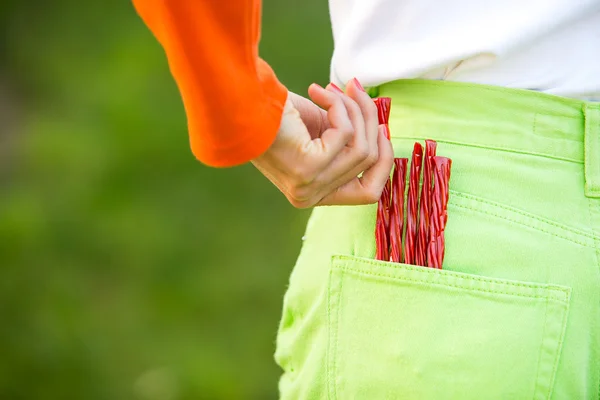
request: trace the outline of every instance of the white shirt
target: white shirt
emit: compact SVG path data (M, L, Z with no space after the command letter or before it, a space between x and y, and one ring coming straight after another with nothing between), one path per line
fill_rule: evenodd
M334 51L331 67L331 81L342 85L356 76L364 86L373 86L403 78L441 79L536 90L568 97L600 101L600 0L329 0L334 40Z

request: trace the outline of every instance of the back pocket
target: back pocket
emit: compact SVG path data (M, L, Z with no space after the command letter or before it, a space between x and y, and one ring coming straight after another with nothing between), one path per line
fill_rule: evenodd
M328 290L328 329L327 380L330 399L546 399L550 397L567 319L570 289L561 286L486 278L467 274L345 256L335 256L332 260Z

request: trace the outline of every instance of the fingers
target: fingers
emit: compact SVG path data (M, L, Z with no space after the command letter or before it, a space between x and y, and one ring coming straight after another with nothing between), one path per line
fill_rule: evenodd
M354 153L358 157L363 161L369 154L369 143L367 140L366 131L365 118L359 105L348 95L336 93L342 100L345 106L354 130L354 134L348 145L356 150ZM375 122L375 129L377 129L377 119Z
M293 100L288 98L277 137L267 152L253 161L254 165L286 195L291 204L298 208L305 208L317 205L345 205L373 203L377 201L389 176L393 163L393 152L391 144L386 136L387 126L378 125L377 107L357 80L348 82L346 93L330 83L326 89L316 84L310 86L309 93L314 105L306 99L305 107L311 106L320 111L317 116L324 119L315 122L315 135L308 133L307 126L311 119L306 117L307 113L302 114L295 108Z
M353 136L348 143L315 178L310 184L297 191L305 196L299 201L291 201L294 205L301 208L310 207L316 203L320 204L326 196L325 204L336 204L337 199L344 199L353 196L354 200L349 199L350 203L357 200L359 205L368 203L373 194L367 191L374 191L370 185L357 192L361 185L362 180L358 180L357 176L364 171L369 170L377 161L379 157L379 145L378 141L379 131L377 109L374 103L357 80L354 79L347 84L347 91L351 96L347 95L334 84L329 84L326 89L327 93L323 93L320 86L314 84L309 91L315 102L320 102L323 107L329 107L331 111L337 100L331 96L332 94L342 101L345 107L347 116L353 126ZM339 115L330 116L333 126L329 133L333 134L335 128L334 121L339 127ZM386 147L391 148L390 142L386 140ZM354 184L346 185L353 180Z
M349 108L349 114L351 118L360 111L361 126L364 126L366 143L358 139L363 139L362 135L356 138L357 142L354 146L359 148L364 153L368 153L364 158L359 173L373 165L378 160L378 148L377 144L378 128L378 117L377 108L374 102L364 90L356 78L354 78L348 83L346 93L345 93L338 87L331 82L326 89L342 97Z
M316 105L326 110L330 128L326 129L319 137L298 143L297 153L287 160L288 168L291 173L289 187L286 191L288 198L293 204L307 202L309 197L316 204L315 196L324 185L316 181L316 177L320 175L342 152L346 153L347 146L353 146L359 149L348 153L364 152L367 146L364 123L360 114L360 108L348 96L340 96L327 90L316 84L309 86L309 94L314 101ZM294 112L299 115L298 111L292 106ZM304 130L306 130L305 122L301 121L304 125ZM299 121L293 120L294 124Z
M378 122L377 109L374 103L355 80L349 82L348 89L356 99L360 101L361 105L345 94L336 86L330 83L326 89L342 98L347 108L349 116L355 128L355 136L348 145L331 163L328 167L315 177L315 186L319 188L318 194L324 196L339 187L354 179L361 173L371 167L378 160L378 146L377 139L379 126Z
M325 89L319 85L314 84L309 87L309 95L315 104L327 111L327 116L331 127L322 133L320 138L312 140L309 145L313 147L307 149L307 153L316 155L318 164L317 168L322 168L329 164L346 145L353 139L355 131L346 105L342 97L332 92Z
M354 177L375 163L377 159L377 150L376 135L374 144L370 145L367 134L367 125L369 125L369 129L374 129L375 135L377 134L377 119L376 106L374 115L375 119L369 117L365 118L360 106L350 97L346 95L335 85L329 83L327 90L339 96L343 101L354 129L354 133L353 137L344 150L332 162L325 172L322 178L329 182L340 178L342 175L351 174L346 181ZM369 99L370 102L374 105L373 101ZM363 92L365 96L369 97Z
M378 117L377 108L374 102L368 94L364 90L358 81L354 78L347 87L347 95L354 100L359 107L364 121L369 150L369 154L367 162L367 168L374 164L378 158L378 128L379 124Z
M391 143L386 136L386 125L380 125L378 129L377 143L379 150L379 157L376 163L372 167L365 171L361 177L356 177L333 191L322 199L316 206L333 205L350 205L369 204L377 202L390 175L393 164L394 153Z

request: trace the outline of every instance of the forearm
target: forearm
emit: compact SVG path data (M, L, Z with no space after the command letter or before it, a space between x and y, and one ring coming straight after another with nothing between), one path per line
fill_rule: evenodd
M258 46L260 27L260 0L214 1L180 0L132 0L139 14L164 48L173 75L180 91L186 111L192 151L201 162L213 166L231 166L246 162L263 153L273 141L278 130L287 93L268 65L258 57Z

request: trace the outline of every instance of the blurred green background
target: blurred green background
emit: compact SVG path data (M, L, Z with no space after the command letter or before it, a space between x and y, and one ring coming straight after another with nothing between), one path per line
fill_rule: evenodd
M0 399L66 400L127 399L169 400L184 399L276 399L279 370L272 357L283 294L299 248L308 212L293 209L276 189L251 166L220 170L207 168L196 161L189 150L183 107L161 49L127 1L82 2L73 0L1 0L0 11ZM304 94L310 82L326 83L332 44L326 0L264 0L262 54L290 89Z

